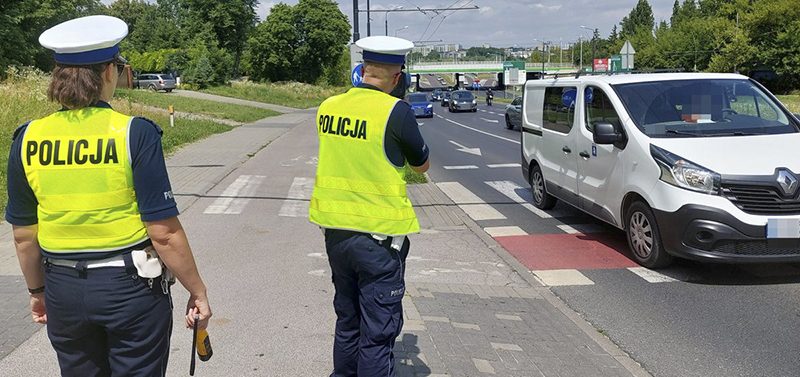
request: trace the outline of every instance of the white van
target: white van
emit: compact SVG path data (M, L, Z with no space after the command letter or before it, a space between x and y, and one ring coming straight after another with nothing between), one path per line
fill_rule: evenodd
M676 257L705 261L734 262L781 262L800 261L800 123L776 98L757 82L736 74L649 73L639 74L596 75L528 81L525 85L522 120L522 172L531 185L535 206L547 210L561 200L625 231L633 257L643 266L653 268L666 267Z

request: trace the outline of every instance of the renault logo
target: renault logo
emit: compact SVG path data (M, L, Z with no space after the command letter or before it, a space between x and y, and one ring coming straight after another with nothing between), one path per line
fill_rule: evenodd
M785 170L781 170L778 174L777 181L783 191L784 195L792 195L798 187L798 180L789 172Z

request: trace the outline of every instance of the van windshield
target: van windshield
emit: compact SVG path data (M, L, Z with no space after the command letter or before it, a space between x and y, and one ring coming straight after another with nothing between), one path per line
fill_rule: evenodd
M712 137L794 133L798 132L795 122L780 104L771 99L769 95L748 80L724 79L697 79L693 80L661 81L614 85L614 88L638 128L650 137Z

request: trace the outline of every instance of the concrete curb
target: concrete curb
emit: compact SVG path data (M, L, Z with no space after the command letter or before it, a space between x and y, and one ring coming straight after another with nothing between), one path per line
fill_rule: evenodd
M469 216L456 206L454 210L468 228L486 244L490 249L510 266L518 275L532 286L537 292L574 323L606 352L613 357L629 372L636 377L653 377L648 371L615 344L607 337L600 333L581 315L572 309L548 288L520 262L490 236ZM430 184L434 182L428 177Z

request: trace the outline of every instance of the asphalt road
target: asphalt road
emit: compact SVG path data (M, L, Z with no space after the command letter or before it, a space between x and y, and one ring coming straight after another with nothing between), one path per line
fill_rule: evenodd
M458 204L504 247L528 267L562 299L656 376L800 376L800 265L717 265L678 261L674 266L656 273L640 268L628 257L624 234L562 203L542 215L531 209L529 187L520 169L520 132L504 129L503 106L499 103L490 108L479 101L479 112L452 114L436 104L434 119L419 119L434 162L428 175Z

